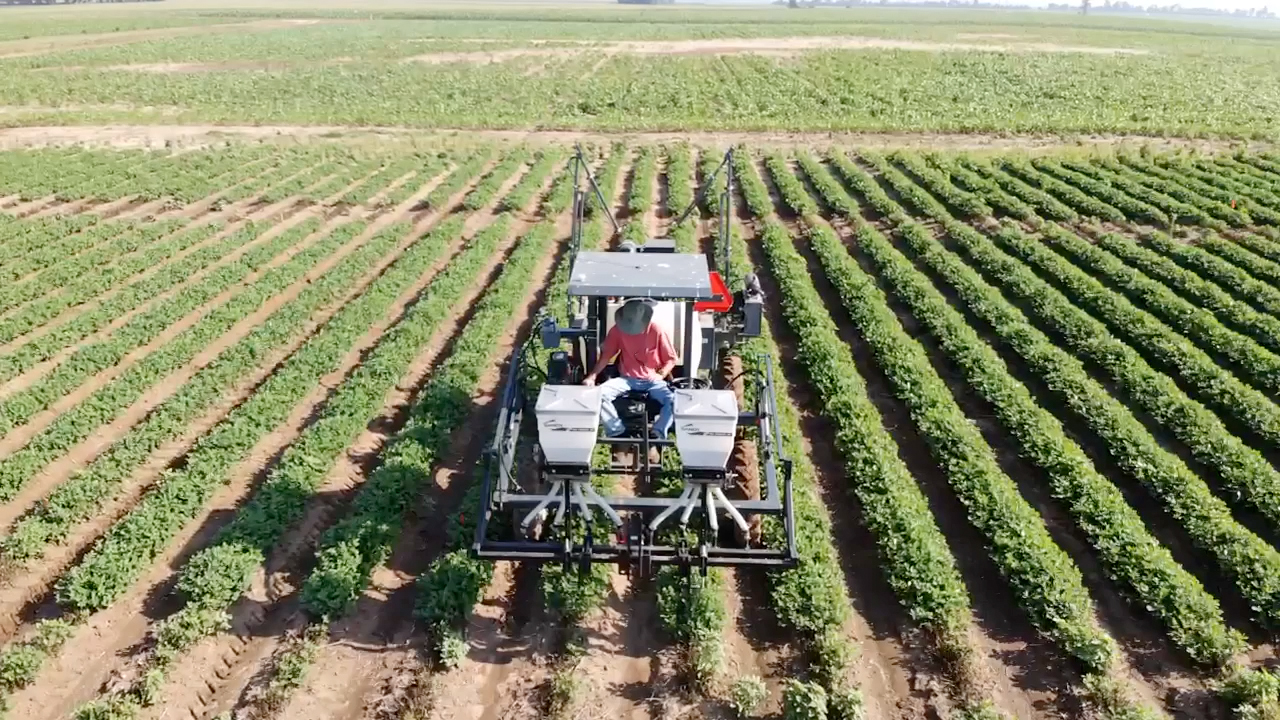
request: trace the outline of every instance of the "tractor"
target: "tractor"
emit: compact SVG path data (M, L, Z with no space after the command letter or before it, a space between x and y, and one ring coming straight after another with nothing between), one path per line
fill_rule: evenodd
M782 453L772 361L767 354L745 354L742 343L761 334L764 296L755 275L747 274L741 290L730 293L725 281L730 269L730 223L722 221L712 254L677 252L673 238L649 238L641 245L624 239L580 147L571 161L574 189L568 255L567 306L559 317L543 309L527 342L515 350L508 364L493 439L484 453L479 513L471 554L480 559L559 564L586 572L593 563L618 564L622 573L648 577L656 566L676 565L686 574L716 566L792 567L798 562L792 496L792 464ZM624 393L613 404L627 431L615 438L601 434L601 387L583 385L620 307L642 298L652 321L667 333L680 358L668 381L674 396L673 437L655 437L651 431L659 408L646 394ZM704 201L722 172L726 179L719 200L720 218L731 219L735 182L731 149L672 226L679 226ZM581 248L587 205L593 195L613 225L613 250L598 251ZM763 517L778 518L780 532L762 532ZM615 363L599 377L601 384L617 371Z

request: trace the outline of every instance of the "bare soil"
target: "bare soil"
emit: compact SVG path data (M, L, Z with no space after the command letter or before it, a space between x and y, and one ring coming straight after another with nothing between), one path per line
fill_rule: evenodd
M480 51L459 51L426 53L406 58L405 62L416 62L434 64L455 63L488 64L526 57L564 58L590 53L592 57L619 55L726 55L749 54L779 57L793 57L809 52L829 50L860 50L885 49L939 52L966 51L1021 53L1070 53L1135 55L1150 53L1142 49L1062 45L1053 43L1007 42L1003 44L983 43L935 42L852 36L797 36L769 38L742 38L652 41L578 42L575 47L532 45L528 47Z
M1244 141L1106 134L918 133L788 132L627 132L607 133L571 130L492 130L463 128L421 129L387 127L266 125L102 125L0 127L0 149L61 146L132 148L206 147L231 139L265 141L352 142L443 138L470 142L478 140L560 145L581 141L622 141L648 143L683 141L710 148L723 148L744 143L765 147L828 147L833 145L875 148L924 148L981 151L1021 150L1031 152L1046 152L1067 148L1136 148L1149 145L1153 150L1191 148L1214 152L1244 147ZM1248 141L1248 147L1265 151L1275 146L1265 141Z

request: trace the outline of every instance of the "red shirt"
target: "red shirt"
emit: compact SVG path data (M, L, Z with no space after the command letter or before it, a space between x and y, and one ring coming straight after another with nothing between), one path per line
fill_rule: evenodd
M621 376L640 379L661 380L656 371L677 357L671 341L665 332L657 325L651 322L643 334L631 335L624 333L615 325L607 334L601 350L601 357L611 359L618 355L619 371Z

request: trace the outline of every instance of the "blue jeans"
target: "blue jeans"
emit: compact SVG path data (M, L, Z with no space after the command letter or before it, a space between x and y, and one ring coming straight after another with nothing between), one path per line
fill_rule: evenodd
M662 437L666 437L674 423L674 393L664 380L653 380L623 377L617 377L600 385L602 392L601 417L607 437L617 437L625 431L624 424L619 418L613 403L620 396L628 391L645 392L662 406L659 415L654 424L654 430Z

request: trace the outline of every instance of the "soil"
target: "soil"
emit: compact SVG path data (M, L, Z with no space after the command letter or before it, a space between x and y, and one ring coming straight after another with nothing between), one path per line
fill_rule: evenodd
M575 142L626 141L638 143L657 143L683 141L710 148L723 148L744 143L762 147L827 146L836 145L875 148L925 148L982 151L1018 150L1047 152L1065 148L1136 148L1149 145L1153 150L1188 148L1216 151L1245 147L1244 141L1107 134L912 133L798 132L627 132L609 133L569 130L491 130L464 128L418 129L395 127L264 125L91 125L0 128L0 149L77 145L93 147L135 148L206 147L233 139L271 141L351 142L365 140L448 138L564 145ZM1265 141L1248 141L1248 148L1266 151L1275 146Z
M740 38L654 41L579 42L577 47L549 47L533 45L528 47L482 51L461 51L426 53L407 58L403 61L434 64L455 63L488 64L524 57L564 58L590 53L592 57L620 55L726 55L749 54L782 57L794 57L809 52L829 50L862 50L885 49L936 52L973 51L1020 53L1071 53L1136 55L1149 54L1148 50L1024 42L998 44L984 43L935 42L852 36L799 36L768 38Z

